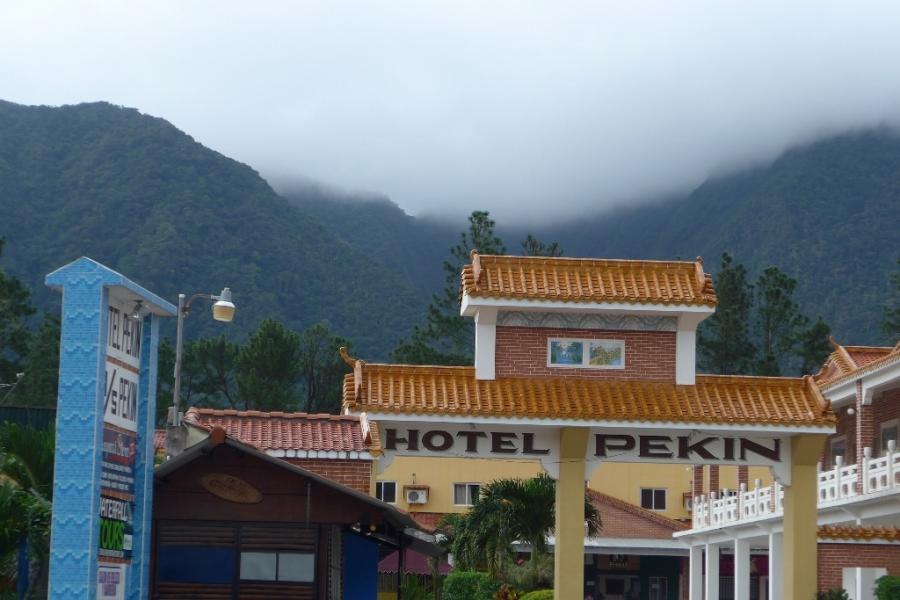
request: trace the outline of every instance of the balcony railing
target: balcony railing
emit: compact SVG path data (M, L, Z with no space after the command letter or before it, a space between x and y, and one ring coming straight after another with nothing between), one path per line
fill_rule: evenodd
M850 499L895 488L900 488L900 452L896 451L895 442L890 441L885 456L873 458L871 448L865 448L861 473L857 464L843 465L842 457L836 457L835 468L823 472L820 463L818 477L818 506L823 507ZM784 491L781 485L775 482L768 486L762 487L758 478L752 490L747 488L746 484L741 484L740 490L732 491L713 492L708 496L695 497L693 503L693 529L715 528L761 517L782 515Z

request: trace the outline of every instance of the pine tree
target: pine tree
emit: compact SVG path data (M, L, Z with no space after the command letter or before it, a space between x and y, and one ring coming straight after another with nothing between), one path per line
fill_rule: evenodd
M322 412L339 413L341 406L343 377L349 370L337 351L342 346L347 347L349 342L334 334L325 324L316 324L302 332L300 337L301 359L301 375L305 397L301 406L301 410L312 413Z
M755 328L758 352L754 374L773 376L779 375L789 359L799 336L808 323L808 319L800 313L798 305L794 302L793 297L797 282L785 274L776 267L772 266L765 269L758 279L755 288L757 309L756 313Z
M298 383L301 373L300 335L273 319L265 319L238 352L236 380L238 390L243 408L262 411L283 410L287 411L296 410L298 403Z
M716 277L716 287L718 298L718 305L714 314L703 323L698 335L698 344L701 366L705 370L719 374L733 374L746 373L754 361L755 347L750 339L749 325L753 299L753 288L747 281L747 271L741 263L734 266L732 256L726 252L722 256L721 267Z
M532 234L528 234L526 238L521 243L523 256L535 256L558 257L563 255L563 250L556 241L546 244L533 236Z
M8 275L0 268L0 383L12 384L17 380L17 373L24 371L23 362L29 350L31 335L27 327L27 319L36 312L30 302L30 295L28 289L16 278ZM0 255L1 257L5 240L0 237Z
M474 348L474 335L472 322L460 315L460 274L463 266L469 262L471 250L475 249L481 254L502 254L506 251L501 240L495 233L495 223L486 211L474 211L469 217L469 230L460 233L460 242L450 250L450 259L443 263L446 284L442 292L434 295L427 312L425 326L415 328L409 340L402 340L392 353L394 360L409 364L472 365Z
M800 362L800 373L805 374L812 374L818 371L832 350L829 340L831 329L824 321L820 315L813 324L799 334L797 341L796 355Z

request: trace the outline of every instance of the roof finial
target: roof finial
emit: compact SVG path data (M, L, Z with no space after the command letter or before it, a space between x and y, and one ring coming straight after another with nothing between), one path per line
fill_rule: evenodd
M339 346L339 354L341 358L348 366L352 368L355 366L356 360L349 355L348 348L345 346Z
M477 249L473 248L470 252L470 256L472 263L472 273L475 286L477 287L481 272L481 261Z
M836 340L833 335L829 335L828 337L828 341L832 348L836 350L840 345Z

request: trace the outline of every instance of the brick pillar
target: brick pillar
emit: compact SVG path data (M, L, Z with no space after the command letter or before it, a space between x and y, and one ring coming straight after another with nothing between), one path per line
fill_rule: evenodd
M741 484L745 484L749 488L749 466L738 466L738 488L740 489Z
M719 465L711 465L709 468L709 484L710 492L721 492L720 488Z
M858 478L857 485L857 493L863 493L863 479L866 471L863 467L865 459L864 450L866 446L870 447L874 446L875 428L873 410L873 405L863 405L862 382L857 380L856 387L856 396L855 411L856 426L855 435L856 440L855 449ZM879 448L872 447L873 455L876 455Z
M691 487L692 499L704 494L703 483L703 466L694 466L692 473L692 489Z

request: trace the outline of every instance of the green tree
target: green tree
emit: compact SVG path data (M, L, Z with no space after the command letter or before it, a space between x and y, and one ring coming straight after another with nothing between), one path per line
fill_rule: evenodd
M893 285L893 297L884 308L884 315L882 323L882 328L889 344L893 345L900 342L900 269L896 273L891 274L890 279ZM900 259L898 259L896 264L900 267Z
M747 272L742 264L733 264L733 257L726 252L722 256L721 267L715 279L718 302L715 313L703 323L698 334L698 345L701 367L708 371L719 374L729 374L746 373L752 365L756 349L750 339L749 325L753 300L753 288L747 281Z
M31 336L24 364L24 375L17 385L5 399L4 403L26 406L37 406L50 407L55 406L57 401L60 341L60 322L58 317L45 315L44 320L37 332Z
M42 431L5 422L0 429L0 505L7 505L0 513L0 558L5 556L8 563L11 543L18 547L18 541L23 535L27 538L29 555L29 597L41 598L46 597L46 578L48 571L50 524L52 509L52 498L54 447L54 436L52 431Z
M317 324L302 332L300 336L300 369L305 395L301 408L305 412L318 412L339 413L342 396L342 384L344 375L349 372L349 368L339 355L338 349L349 345L347 341L331 332L325 324Z
M28 318L36 312L30 302L30 295L28 289L16 278L6 274L4 270L0 268L0 383L15 383L17 373L23 372L23 359L27 355L31 336L27 326ZM0 257L6 240L0 237Z
M276 410L294 411L298 404L298 381L301 374L301 361L300 336L274 319L265 319L241 348L237 357L236 381L241 403L244 409L267 411Z
M563 255L563 250L556 241L546 244L529 233L525 239L521 241L522 250L522 254L526 256L535 256L558 257Z
M469 228L460 234L460 242L450 249L450 259L443 262L446 285L442 292L433 295L424 326L416 327L408 340L402 340L392 353L395 361L411 364L467 365L472 364L474 337L472 321L460 316L460 275L463 266L469 262L471 249L483 254L502 254L506 251L501 240L495 233L495 223L487 211L474 211L468 218Z
M757 308L756 313L755 328L758 350L755 373L759 375L776 376L781 374L782 370L789 359L799 336L808 323L808 319L802 315L793 297L797 282L775 267L771 266L764 270L757 280L755 287Z
M805 374L811 374L818 371L832 350L829 340L831 329L824 321L820 315L813 324L799 333L797 340L796 355L800 362L800 373Z
M505 559L512 554L511 544L518 540L529 544L535 558L547 552L546 537L555 525L555 481L545 473L530 479L501 479L490 482L481 488L479 496L468 513L452 517L444 522L442 528L450 532L450 549L460 569L474 569L485 566L492 575L498 574ZM589 534L597 534L601 525L599 513L586 494L585 501L585 513ZM532 564L537 565L537 559Z

